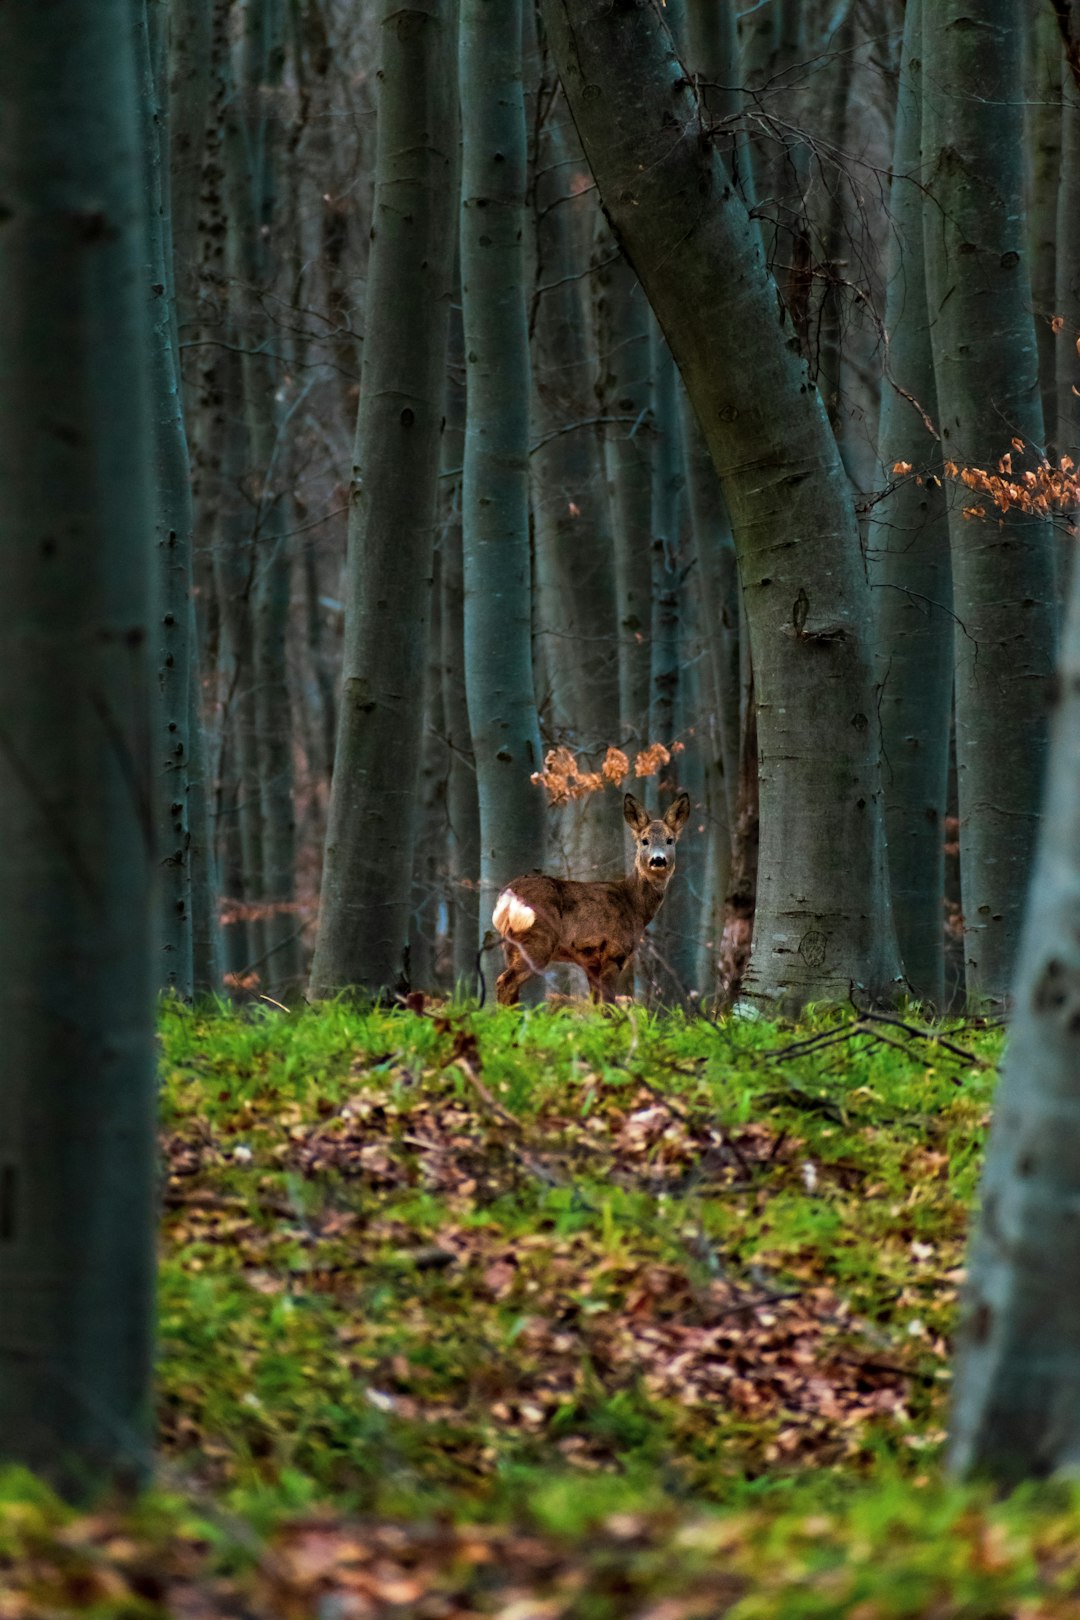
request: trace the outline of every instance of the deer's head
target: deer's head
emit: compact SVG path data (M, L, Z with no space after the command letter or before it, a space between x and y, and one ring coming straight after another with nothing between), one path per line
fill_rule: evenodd
M660 819L652 819L637 799L628 792L624 798L624 817L633 834L635 847L635 871L652 885L666 885L675 867L675 847L690 814L690 796L683 791Z

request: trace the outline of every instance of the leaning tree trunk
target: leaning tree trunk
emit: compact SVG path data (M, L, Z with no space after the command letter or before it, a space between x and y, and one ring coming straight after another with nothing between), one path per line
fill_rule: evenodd
M988 1474L1004 1485L1061 1471L1074 1473L1080 1456L1080 1249L1071 1236L1080 1196L1080 1156L1077 1152L1077 1078L1080 1073L1080 571L1074 569L1059 679L1045 810L1019 958L1015 1008L983 1180L979 1221L970 1261L952 1416L951 1463L957 1472Z
M923 180L927 283L943 450L947 460L994 471L1015 440L1041 451L1043 431L1023 200L1023 106L1015 90L1023 76L1022 0L986 0L976 26L965 0L935 0L924 9L923 46L924 84ZM971 1001L1002 1001L1008 994L1038 822L1047 740L1047 683L1053 667L1056 615L1051 523L1022 512L971 514L979 503L954 484L949 502L955 630L955 690L962 888L967 992Z
M531 606L527 467L529 431L529 365L524 274L525 125L522 85L521 0L461 0L460 87L463 112L461 258L467 404L463 494L465 676L480 808L480 928L485 929L499 885L541 863L544 838L543 795L529 780L541 764L531 658Z
M660 10L647 0L611 7L609 0L543 0L548 34L607 213L657 312L705 432L731 514L746 602L758 701L762 833L757 918L747 992L765 1002L797 1007L811 1000L893 994L899 971L887 886L876 708L871 666L871 606L853 506L825 412L793 343L788 311L764 265L756 230L707 134L700 107L673 49Z
M155 1177L152 892L154 841L149 650L153 521L141 166L130 0L57 0L51 5L0 6L0 647L0 1428L0 1460L26 1465L79 1496L145 1473L152 1360Z
M869 546L877 607L886 819L894 917L906 979L914 996L944 1008L944 853L953 677L953 629L947 520L941 478L941 452L929 426L938 418L924 268L920 155L922 0L908 0L899 82L891 196L885 322L888 346L879 434L879 457L887 493L870 514ZM909 476L892 473L897 463L915 469Z
M322 995L347 985L383 992L398 980L409 932L416 800L422 740L424 679L454 238L456 111L454 77L445 70L454 37L456 0L386 0L383 21L375 206L367 289L369 312L355 453L356 478L351 501L343 688L323 873L320 921L312 973L312 991Z

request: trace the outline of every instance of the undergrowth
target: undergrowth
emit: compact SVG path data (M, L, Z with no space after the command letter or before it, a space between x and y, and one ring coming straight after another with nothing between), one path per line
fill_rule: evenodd
M683 1616L1076 1615L1077 1507L1064 1487L995 1505L985 1493L946 1482L940 1463L949 1385L949 1341L1001 1032L812 1013L800 1027L581 1009L366 1011L343 1002L303 1011L164 1008L162 1019L163 1238L160 1295L160 1492L138 1508L73 1518L31 1481L10 1476L0 1502L0 1620L39 1613L384 1615L679 1619Z

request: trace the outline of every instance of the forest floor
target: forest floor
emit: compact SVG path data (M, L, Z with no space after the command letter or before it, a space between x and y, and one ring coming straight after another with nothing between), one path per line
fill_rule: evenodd
M996 1502L987 1490L948 1483L941 1460L949 1385L949 1339L1002 1034L965 1025L937 1031L831 1013L794 1027L586 1009L367 1011L336 1004L306 1012L164 1010L161 1033L163 1190L158 1485L138 1506L71 1513L24 1475L0 1479L0 1620L73 1615L298 1620L703 1620L1080 1617L1080 1490L1054 1485Z

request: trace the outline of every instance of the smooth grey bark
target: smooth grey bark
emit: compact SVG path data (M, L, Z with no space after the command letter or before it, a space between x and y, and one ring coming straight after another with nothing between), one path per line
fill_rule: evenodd
M923 15L925 238L928 298L944 456L962 465L994 471L1015 437L1039 450L1044 438L1024 213L1023 108L1015 86L1023 80L1023 11L1021 0L987 0L975 24L963 0L936 0ZM1056 611L1052 526L1022 512L965 515L977 502L954 484L948 501L955 614L955 696L961 859L967 993L971 1001L1002 1001L1009 991L1038 822L1047 740L1047 681L1053 669Z
M449 926L451 937L453 987L468 993L476 986L479 921L480 828L477 781L468 714L465 678L464 598L462 514L462 470L465 436L464 342L459 297L459 271L455 269L455 300L450 317L442 478L443 524L440 540L442 607L440 615L448 770L446 792Z
M298 992L301 966L295 904L296 821L293 782L292 712L286 648L292 571L291 506L284 469L288 414L280 407L281 377L273 359L272 333L259 294L274 281L281 192L282 126L274 98L280 97L285 65L285 0L247 0L240 86L241 140L231 143L234 269L249 294L241 355L249 461L247 483L253 498L253 573L250 590L255 729L254 756L262 861L259 890L265 948L260 971L263 982L279 996Z
M617 740L619 711L616 604L611 520L594 397L595 348L588 280L596 204L592 191L578 189L588 172L563 95L541 80L539 93L549 109L537 132L533 194L536 254L531 353L532 400L530 482L534 543L534 654L544 685L545 735L598 763L608 744ZM567 874L578 878L605 877L621 868L624 833L601 796L589 796L553 814L548 842L562 851Z
M940 1009L944 1007L944 852L954 652L948 525L941 476L941 447L926 424L938 421L924 261L920 145L922 86L922 0L908 0L899 78L886 269L887 364L879 430L879 475L886 493L870 513L868 540L877 615L886 819L894 917L905 975L913 995ZM892 473L898 463L915 469L909 477Z
M1080 360L1076 346L1080 335L1080 86L1076 74L1065 69L1062 81L1061 171L1057 197L1055 314L1063 319L1054 343L1055 424L1055 447L1058 455L1067 455L1080 464L1080 400L1073 388L1080 388ZM1080 9L1074 4L1070 5L1067 24L1071 59L1080 62ZM1067 559L1058 576L1064 578L1068 569Z
M192 428L198 433L203 397L198 371L185 381L178 352L181 335L193 340L198 328L199 270L205 223L200 200L210 118L210 94L216 50L225 48L221 37L215 48L212 26L214 11L212 0L175 0L168 10L167 175L169 203L166 244L166 274L153 279L172 288L174 368L184 435L183 458L187 462L189 541L187 638L191 651L187 704L187 824L193 988L197 995L220 991L223 972L219 915L219 882L211 819L212 788L208 774L208 750L200 666L206 637L194 591L197 520L194 497L198 476L199 453L192 456ZM157 13L165 12L164 0L150 0ZM208 567L202 569L204 588L210 584Z
M185 314L190 312L197 279L199 196L202 181L211 84L213 0L169 0L169 118L171 133L171 178L173 239L177 268L177 284Z
M1074 1474L1080 1461L1080 1247L1071 1238L1080 1196L1078 1084L1080 1073L1080 570L1074 569L1060 668L1046 800L1018 964L1014 1012L982 1184L978 1224L969 1260L969 1280L963 1307L951 1424L950 1462L955 1472L987 1474L1007 1486L1060 1471Z
M154 865L150 638L153 511L137 68L129 0L58 0L51 5L0 6L0 916L0 1456L44 1475L72 1496L138 1480L147 1470L153 1335L155 1132L154 982L151 917Z
M460 504L444 531L442 557L443 610L442 619L445 706L449 760L447 788L448 855L450 887L450 922L454 986L472 990L476 982L479 911L480 830L476 772L469 729L465 682L464 595Z
M456 18L456 0L386 1L383 17L375 200L367 293L371 319L366 335L350 519L345 652L339 727L324 860L320 919L311 979L313 993L322 995L350 985L381 993L396 984L408 938L429 606L453 260L457 122L454 77L448 70Z
M787 1006L857 995L876 997L894 994L899 968L887 886L876 710L871 664L871 604L852 503L825 413L801 358L784 303L763 263L756 231L703 127L702 113L657 8L644 0L613 10L606 0L543 0L548 35L608 217L637 270L675 355L720 475L738 550L758 695L762 835L757 922L747 992L762 1001Z
M437 986L440 922L445 893L444 881L448 865L446 799L448 764L446 741L445 683L443 675L441 551L437 548L433 555L426 666L424 671L422 729L417 795L416 824L406 980L411 989L430 992Z
M651 600L651 419L652 357L649 330L649 306L634 271L606 225L598 231L595 255L594 290L599 372L596 391L603 427L603 446L613 533L618 647L620 741L647 742L650 678Z
M469 720L476 766L480 821L480 927L486 928L498 887L513 877L542 863L544 842L544 797L529 779L542 766L531 657L531 603L527 466L529 442L529 366L524 257L526 144L522 85L521 0L462 0L459 67L463 128L460 244L467 400L462 509L463 523L465 671Z
M1028 216L1031 263L1032 301L1038 349L1040 386L1047 451L1055 453L1057 407L1055 382L1053 317L1059 313L1056 304L1059 184L1062 170L1062 142L1064 125L1062 45L1054 12L1047 0L1039 0L1028 33L1028 100L1026 137L1030 160Z
M685 462L678 394L679 379L670 349L655 319L651 324L652 366L652 400L650 442L652 454L651 487L652 628L650 650L651 664L648 739L670 747L676 736L681 715L680 694L680 615L683 593L683 523L685 512Z
M157 0L136 0L134 40L136 64L141 77L140 120L146 217L144 279L150 328L151 427L156 495L154 541L158 572L154 650L157 677L154 780L156 836L159 857L158 970L160 986L189 1001L194 991L193 968L189 767L190 686L193 676L191 574L192 498L171 289L171 237L168 176L168 123L160 80L154 65L156 34L165 27Z

